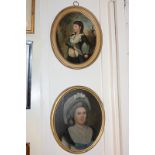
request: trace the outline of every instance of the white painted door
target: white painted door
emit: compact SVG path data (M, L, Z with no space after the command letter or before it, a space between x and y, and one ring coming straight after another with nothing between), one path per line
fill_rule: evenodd
M50 117L51 109L57 96L65 89L71 86L78 85L86 86L94 90L100 97L104 104L106 118L105 129L104 133L97 145L85 154L90 155L128 155L128 57L127 40L125 36L126 32L125 27L124 0L80 0L78 1L80 5L90 10L97 18L101 26L103 34L103 47L99 56L95 62L87 68L80 70L76 70L70 69L62 65L55 56L52 50L50 40L50 32L52 23L56 15L64 8L72 5L73 1L69 0L36 0L35 21L35 34L27 34L27 40L33 40L33 54L32 89L31 110L27 110L27 135L26 139L31 145L31 155L67 155L71 154L62 149L57 143L51 131L50 122Z

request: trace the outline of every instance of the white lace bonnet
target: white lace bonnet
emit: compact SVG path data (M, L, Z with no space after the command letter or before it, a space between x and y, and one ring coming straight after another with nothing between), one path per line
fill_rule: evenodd
M67 99L65 103L64 104L63 115L65 124L73 124L73 120L75 109L82 106L87 107L87 108L90 112L91 108L90 103L88 99L89 98L84 95L86 94L81 93L77 93Z

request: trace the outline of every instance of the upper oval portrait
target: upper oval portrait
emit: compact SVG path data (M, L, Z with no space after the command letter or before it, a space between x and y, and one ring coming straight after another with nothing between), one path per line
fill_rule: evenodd
M102 44L102 33L101 28L97 20L93 14L88 10L85 8L77 6L72 6L64 9L57 15L53 23L51 30L50 39L51 39L51 43L54 53L60 62L64 65L70 68L77 69L85 68L86 67L90 65L95 61L101 50Z

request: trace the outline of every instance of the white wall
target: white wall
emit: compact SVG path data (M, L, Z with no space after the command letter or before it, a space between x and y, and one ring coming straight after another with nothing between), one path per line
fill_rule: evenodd
M41 71L40 67L41 53L41 48L40 29L40 0L36 0L35 20L35 34L27 34L26 39L29 40L33 40L32 59L32 83L31 104L31 108L30 110L26 110L26 142L30 142L30 147L31 155L42 155L41 150L41 132L42 134L41 127L41 98L40 93L41 89L40 88L40 82Z
M56 98L63 90L71 86L77 85L81 85L89 87L95 91L100 97L104 104L106 117L105 131L100 141L93 149L86 153L88 155L128 155L128 56L124 37L125 31L123 0L117 0L116 4L108 0L80 0L79 2L81 6L85 7L93 12L99 21L103 32L103 47L101 53L96 61L90 66L81 70L75 70L67 68L60 63L55 56L52 50L50 40L50 35L51 25L57 13L66 7L72 5L72 0L36 0L35 30L35 34L28 34L26 38L34 41L33 48L33 57L32 100L32 106L31 110L27 110L27 142L31 142L31 155L66 155L70 154L60 148L53 137L50 127L50 115L51 109Z

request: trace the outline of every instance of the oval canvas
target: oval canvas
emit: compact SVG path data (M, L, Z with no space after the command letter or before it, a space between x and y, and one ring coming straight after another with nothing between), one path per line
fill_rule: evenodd
M102 34L101 29L97 20L93 14L89 11L86 9L82 7L68 7L60 12L55 19L52 26L51 31L51 42L53 49L54 52L56 56L62 64L71 68L78 69L88 66L94 62L98 55L101 49L102 39Z
M55 138L59 145L65 150L72 153L83 153L88 151L94 147L99 140L103 132L104 128L105 119L105 115L104 111L103 104L97 95L94 91L86 87L79 86L75 86L67 89L60 94L56 100L51 113L51 128Z

